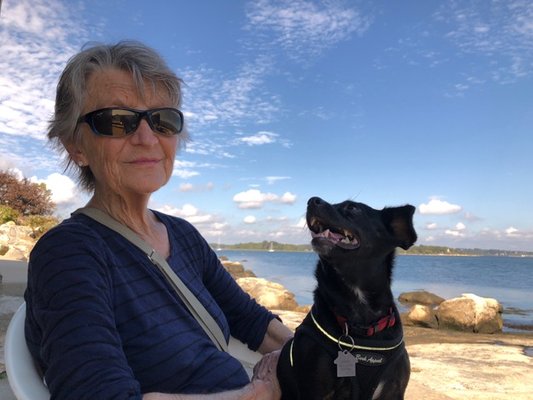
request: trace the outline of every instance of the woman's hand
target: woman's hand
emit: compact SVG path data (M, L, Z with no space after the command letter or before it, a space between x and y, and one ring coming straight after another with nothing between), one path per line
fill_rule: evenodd
M264 399L279 399L281 396L281 391L277 377L277 365L281 351L277 350L263 356L263 358L254 366L252 382L252 385L257 384L259 393L262 390L266 390L265 394L270 396L264 397ZM257 397L257 399L263 399L263 397Z

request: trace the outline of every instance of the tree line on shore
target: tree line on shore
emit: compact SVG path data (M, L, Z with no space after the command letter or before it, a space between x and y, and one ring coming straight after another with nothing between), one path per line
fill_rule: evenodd
M519 257L533 257L533 252L472 248L474 249L458 248L454 248L441 246L415 245L406 251L398 248L398 255L436 255L440 256L444 255L455 256L496 256ZM259 242L249 242L233 244L211 244L212 249L233 250L266 251L297 252L309 252L313 250L310 244L288 244L271 241L263 241Z

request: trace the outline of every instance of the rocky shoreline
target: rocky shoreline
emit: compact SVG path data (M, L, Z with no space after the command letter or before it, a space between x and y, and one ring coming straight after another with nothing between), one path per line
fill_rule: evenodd
M429 328L413 325L402 314L402 319L405 323L405 339L411 360L411 378L406 396L410 400L482 399L515 400L527 400L533 392L533 333L498 333L488 334ZM295 300L294 295L281 285L256 277L252 271L243 269L242 264L222 259L223 264L241 286L261 303L279 315L291 329L295 329L307 313L309 306L300 306ZM26 273L23 262L7 261L0 258L0 274L4 279L0 286L0 303L2 310L0 314L0 392L2 399L12 399L5 377L3 361L3 344L6 329L12 314L23 300L24 281Z

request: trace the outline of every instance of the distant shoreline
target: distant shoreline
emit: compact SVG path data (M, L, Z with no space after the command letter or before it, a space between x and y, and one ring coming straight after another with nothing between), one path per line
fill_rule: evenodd
M533 252L508 251L504 250L489 250L467 249L461 249L463 252L437 252L433 253L423 252L419 252L416 249L407 251L399 250L397 253L398 256L406 255L413 256L431 256L454 257L498 257L521 258L533 258ZM235 245L217 245L209 244L215 252L228 251L241 251L264 252L283 252L306 253L313 252L313 251L310 245L290 245L295 246L302 247L303 248L295 249L283 248L283 245L278 246L274 245L274 250L272 251L267 248L257 248Z

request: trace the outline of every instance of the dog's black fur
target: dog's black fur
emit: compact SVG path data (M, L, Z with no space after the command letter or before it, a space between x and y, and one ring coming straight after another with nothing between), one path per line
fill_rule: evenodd
M403 341L402 327L390 287L396 246L407 250L417 239L412 220L415 209L412 205L376 210L362 203L347 201L337 204L330 204L316 196L308 200L307 215L307 224L313 236L312 245L319 258L316 268L317 287L314 292L313 308L296 331L294 340L283 347L278 365L277 374L281 387L283 400L346 400L392 400L403 399L410 373L410 363ZM349 352L360 360L356 365L356 378L337 377L337 368L334 360L339 356L339 350ZM356 347L338 345L338 340L349 345L352 339ZM370 358L381 360L374 365L364 361ZM373 333L370 327L375 326L377 321L383 322Z

